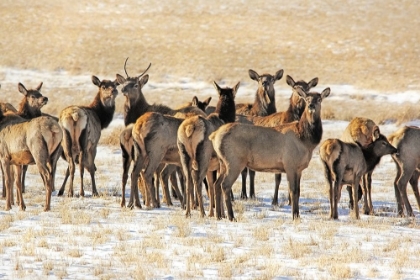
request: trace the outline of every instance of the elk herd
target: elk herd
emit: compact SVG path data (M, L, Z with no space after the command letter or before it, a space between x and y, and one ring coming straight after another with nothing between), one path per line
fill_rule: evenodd
M311 90L318 85L318 77L306 82L302 80L296 81L287 74L286 83L292 88L287 111L281 112L276 111L274 84L283 78L282 68L273 75L267 74L259 75L255 70L249 70L249 77L258 83L254 102L249 104L235 104L235 97L240 86L239 82L232 87L222 87L213 82L218 99L215 107L209 106L211 97L201 102L194 96L190 102L178 108L148 103L142 90L149 79L147 72L152 64L140 75L130 77L126 69L127 59L124 64L125 77L116 73L116 80L102 80L92 75L92 83L99 88L90 105L71 105L62 110L58 118L41 112L48 99L41 94L42 83L32 90L19 83L17 88L23 97L18 109L8 103L0 103L0 154L5 210L10 210L14 203L13 186L16 191L16 202L23 211L26 207L22 195L25 190L25 176L27 165L35 164L44 184L46 197L44 210L49 211L52 193L55 189L55 176L57 164L60 157L68 164L58 196L63 195L68 181L67 196L74 196L74 177L77 165L81 177L79 196L85 196L83 178L85 169L90 173L93 197L99 195L95 179L95 159L102 128L107 128L113 119L118 89L124 96L124 128L120 136L123 166L121 207L142 208L142 203L147 207L155 208L161 206L159 189L161 184L163 202L171 206L173 198L179 199L187 217L191 215L191 210L197 208L201 217L206 216L202 187L204 182L208 196L208 216L235 220L232 204L233 197L232 186L241 173L242 177L241 199L255 198L255 172L274 172L274 192L272 204L278 205L278 190L282 173L286 174L288 185L288 195L293 219L300 217L299 202L302 173L309 165L314 149L319 146L319 157L324 169L325 179L329 190L330 218L338 219L338 206L343 185L347 185L353 217L360 218L358 203L363 196L363 214L374 214L371 194L372 184L372 173L383 155L391 155L397 168L394 186L399 216L415 216L407 196L407 183L411 185L419 207L418 181L420 169L420 128L412 126L405 126L387 138L380 133L380 129L372 120L356 116L349 124L341 137L322 140L323 130L321 116L321 104L332 93L329 87L319 92ZM131 186L130 196L127 206L125 199L125 188L129 178ZM249 173L249 194L246 188L246 178Z

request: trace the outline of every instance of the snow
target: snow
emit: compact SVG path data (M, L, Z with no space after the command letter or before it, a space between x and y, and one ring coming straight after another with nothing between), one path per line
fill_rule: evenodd
M186 218L177 200L170 208L163 202L161 209L128 209L120 207L121 191L121 152L118 146L99 145L96 161L97 171L96 176L100 198L91 197L89 177L85 171L86 197L57 197L57 191L53 192L51 212L43 212L44 194L41 180L34 166L30 166L27 178L27 192L24 196L27 208L24 213L15 206L9 211L0 211L0 279L145 279L225 278L244 279L292 279L296 278L323 279L349 278L368 279L400 278L409 279L420 279L419 251L420 243L419 211L409 187L410 199L417 218L397 218L393 184L396 169L390 157L384 157L373 175L373 199L375 216L361 215L359 222L350 217L347 194L343 192L339 210L339 221L328 220L329 203L322 169L316 149L309 167L304 172L301 184L300 219L293 222L286 196L287 183L284 177L280 187L280 206L272 206L273 184L273 174L256 173L256 199L245 201L239 199L241 178L234 185L236 222L206 217L201 219L195 209L191 218ZM2 69L6 83L16 84L21 76L35 80L43 80L46 85L62 87L75 86L83 87L91 82L84 76L73 76L63 70L52 73L36 70ZM333 90L332 99L339 99L355 92L362 93L369 98L400 102L418 100L420 93L413 91L384 94L372 91L362 91L349 85L329 85ZM157 89L179 88L200 90L203 95L215 96L213 87L204 82L168 76L167 82L157 83L150 82L144 92L152 92ZM349 122L323 120L323 131L339 136ZM57 190L61 185L66 165L60 158L56 179ZM381 126L381 132L387 135L403 125L387 124ZM119 114L104 134L124 125ZM255 85L248 83L240 91L246 96L253 96ZM80 181L77 171L75 185L77 194ZM190 100L181 90L178 99ZM124 195L128 198L130 194L129 184ZM419 125L418 119L409 124ZM278 94L286 94L285 90L279 90ZM204 201L208 210L207 196Z

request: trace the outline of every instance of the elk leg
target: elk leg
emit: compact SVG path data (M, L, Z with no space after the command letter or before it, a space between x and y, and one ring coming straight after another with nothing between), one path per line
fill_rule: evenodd
M374 213L373 204L371 194L372 178L372 174L371 172L369 173L364 175L364 188L366 191L368 207L367 212L365 208L365 214L373 215Z
M246 181L248 170L248 168L244 168L241 173L242 183L241 199L245 199L245 201L248 197L247 196L246 185Z
M65 177L61 187L58 193L58 196L62 196L63 195L65 190L65 186L70 174L70 171L69 166L68 166L65 173Z
M221 219L222 219L221 200L221 184L225 176L224 172L223 174L222 172L217 179L214 185L215 193L215 204L216 218L220 220Z
M15 174L15 178L17 197L18 197L20 209L23 211L25 211L26 207L23 199L22 190L21 180L22 172L22 166L20 165L16 165L14 166Z
M419 171L415 170L413 173L413 174L409 181L411 186L412 186L413 192L415 196L418 207L420 210L420 199L418 187L419 173Z
M398 182L401 176L402 172L400 164L394 159L396 164L397 172L396 176L394 180L394 190L397 203L397 215L400 217L404 217L404 212L403 205L402 196L399 190L398 186Z
M3 174L6 190L6 197L5 210L8 211L12 208L11 205L12 195L11 191L12 187L11 176L10 171L11 167L10 164L3 159L1 162L2 166Z
M84 197L84 182L83 177L84 179L84 164L83 160L84 154L82 150L79 154L79 169L81 180L80 191L79 195L83 197Z
M281 173L277 174L275 174L275 183L273 199L272 201L272 205L278 205L278 195L279 187L281 180ZM291 201L289 196L289 206Z
M286 172L289 184L289 191L292 203L292 218L295 219L299 218L299 207L300 187L300 174L291 170L292 171Z
M398 189L407 212L407 215L410 217L414 216L412 208L407 195L407 184L410 179L411 178L414 171L414 169L409 166L403 166L401 177L399 179L397 183L397 187Z
M127 207L131 208L136 207L141 208L140 198L139 197L139 188L138 188L140 172L142 168L142 162L141 160L137 158L134 162L133 171L132 169L131 178L131 186L129 203L128 203Z
M25 180L26 174L28 167L28 165L23 165L22 168L22 175L21 179L22 185L22 193L25 193Z
M249 196L251 199L255 199L255 171L250 169L249 170L250 191Z
M359 176L355 176L353 186L353 200L355 201L354 206L353 212L356 219L360 219L358 203L358 198L359 186L361 177Z
M121 191L121 207L125 207L125 188L127 184L128 178L128 170L130 170L130 167L132 159L129 153L130 152L125 151L124 147L122 145L121 147L122 153L123 169Z
M171 165L167 164L162 172L161 171L162 189L164 190L164 194L166 198L167 204L169 206L173 206L173 205L170 193L169 182L171 177L175 175L175 182L176 180L176 172L178 167L174 165ZM173 188L178 188L177 184L170 187Z
M209 185L209 217L214 217L215 199L215 191L214 186L216 179L217 174L216 171L208 171L207 174L207 181Z

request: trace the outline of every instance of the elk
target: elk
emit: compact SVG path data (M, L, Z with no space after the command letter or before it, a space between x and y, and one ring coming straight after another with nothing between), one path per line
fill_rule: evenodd
M358 144L361 148L366 148L374 141L375 141L377 136L380 135L380 129L373 120L367 118L361 117L354 117L349 123L342 135L341 140L348 143L353 143ZM371 189L372 176L372 172L368 172L368 173L364 175L362 180L364 185L368 185L367 188ZM351 186L347 186L347 190L349 194L349 208L353 209L354 204ZM362 197L363 193L361 188L359 188L358 197L358 202Z
M221 88L216 82L212 82L217 91L219 96L219 100L215 112L206 117L196 116L185 119L179 127L177 135L177 143L180 157L186 180L187 191L186 194L186 216L190 216L190 206L192 201L193 193L192 185L198 197L201 217L205 217L202 195L202 190L201 185L206 175L210 171L214 171L218 169L218 162L212 145L208 137L213 132L223 124L235 121L235 104L234 99L240 85L239 81L234 88ZM213 208L214 200L212 183L209 187L210 197L210 216L213 216ZM210 173L208 178L212 177Z
M141 89L147 84L149 78L149 74L145 74L151 66L151 63L144 72L138 76L133 77L129 77L126 68L128 58L127 58L124 65L124 69L126 76L126 78L116 73L116 78L118 82L122 87L121 91L126 98L124 106L124 122L126 126L135 123L138 118L148 112L157 112L173 116L178 113L185 114L204 114L203 111L195 106L186 106L176 109L172 109L167 106L159 104L154 104L150 105L147 101ZM128 179L128 172L132 161L135 161L132 135L130 129L126 128L121 134L120 139L120 145L122 150L123 162L122 189L122 196L121 207L125 206L125 186ZM131 208L133 205L133 186L131 190L130 200L127 206ZM136 199L136 207L141 208L140 201ZM166 198L170 201L170 198Z
M38 117L42 115L41 110L42 107L47 104L48 98L43 96L40 91L43 84L42 82L34 89L29 89L28 91L22 83L18 83L18 88L19 92L23 94L24 96L19 105L19 108L17 114L26 119L32 119Z
M414 215L413 210L407 196L407 186L408 181L412 187L418 207L420 208L420 197L418 189L418 184L420 168L420 150L419 146L420 132L420 128L413 126L406 126L401 128L390 136L389 137L390 142L397 148L398 152L392 155L392 157L396 165L397 173L394 182L394 188L396 197L398 214L400 217L404 217L404 206L408 216L413 217Z
M142 90L145 84L147 84L149 77L150 76L144 73L150 68L151 64L149 66L140 76L133 77L129 77L126 70L126 63L124 67L126 74L126 78L116 73L116 78L118 82L122 87L121 91L126 98L124 106L124 122L126 126L131 123L135 123L138 118L147 112L158 112L162 114L172 115L172 116L179 112L186 113L193 113L202 114L202 111L195 106L190 106L184 107L177 109L172 109L167 106L159 104L154 104L150 105L146 100Z
M256 93L255 100L253 104L241 104L243 103L236 104L236 112L238 115L257 116L266 116L272 114L276 112L275 95L274 83L282 78L283 74L283 69L278 70L275 75L267 74L260 75L255 71L250 68L248 72L251 79L258 82L258 88ZM245 192L243 190L240 198L247 198L246 191L246 179L248 173L248 169L246 168L241 172L242 182L242 190L245 188ZM255 171L249 170L250 181L252 185L254 183Z
M320 157L324 167L325 177L328 183L329 189L330 211L330 218L334 219L338 219L338 211L337 206L341 196L341 189L343 184L351 184L353 191L353 200L355 201L353 209L353 214L357 220L360 218L358 204L358 192L360 181L365 174L372 173L383 155L396 153L397 149L390 144L385 136L376 131L375 134L375 140L365 148L361 147L357 144L344 142L339 139L328 139L324 141L320 147ZM371 185L363 185L364 201L364 213L367 214L373 213L373 206L371 196Z
M188 102L184 105L178 108L179 109L181 109L185 107L189 107L192 106L197 107L207 114L208 116L209 112L208 113L207 109L209 106L212 97L210 97L204 100L205 101L201 101L195 96L194 96L191 102ZM215 107L211 106L210 106L211 108L209 109L215 111L212 109L210 109Z
M83 177L85 168L90 173L92 185L92 196L98 196L95 179L95 174L96 168L94 162L96 155L96 150L101 134L101 130L108 127L113 118L115 110L115 99L118 94L117 87L120 84L116 81L106 80L101 80L95 76L92 76L92 83L98 87L98 92L89 106L81 106L73 105L65 108L60 112L59 122L63 129L64 133L62 144L64 155L68 163L64 181L58 193L59 196L63 195L68 177L70 176L70 186L68 192L68 196L72 197L74 195L73 190L73 184L75 169L75 164L79 164L80 175L81 177L80 196L84 196L84 188Z
M30 120L29 121L19 116L15 115L5 116L0 112L0 160L3 172L6 189L6 204L5 209L10 211L12 200L12 187L11 166L14 165L15 183L17 187L17 194L19 198L21 211L26 209L22 194L21 183L21 175L22 169L21 165L36 164L38 168L46 190L46 201L44 211L49 211L54 178L55 166L61 151L59 147L63 136L63 132L59 125L53 118L44 116Z
M29 120L34 118L39 117L44 114L41 111L42 107L48 103L48 98L44 96L40 93L43 83L42 81L35 89L26 89L22 83L18 83L18 91L24 95L19 105L19 108L16 114L24 118ZM28 166L24 165L22 168L22 192L25 193L26 186L25 182L26 174ZM54 119L58 122L58 117Z
M286 80L287 84L292 88L292 93L290 97L289 105L286 111L279 112L266 116L247 116L245 117L238 116L238 118L242 123L244 118L251 122L255 125L269 127L276 127L283 124L299 120L305 108L305 101L296 93L296 89L300 88L307 92L318 84L318 78L316 77L311 80L307 83L305 81L301 80L295 82L291 76L287 75ZM281 174L275 174L275 188L272 205L278 205L278 191L281 180ZM250 197L255 199L255 189L254 185L255 171L249 170L250 178ZM246 178L242 177L242 187L241 198L247 199L246 182Z
M264 116L271 114L276 112L275 101L275 94L274 83L282 78L284 70L282 69L276 72L274 76L269 74L260 75L255 71L250 68L248 72L251 79L258 82L258 88L256 94L254 103L250 104L244 104L242 103L236 104L236 113L241 115Z
M43 96L40 92L43 84L42 82L34 89L27 89L22 83L18 83L18 91L24 95L19 105L18 109L14 113L27 120L33 119L42 115L41 110L42 107L47 104L48 98ZM22 192L25 193L25 180L27 168L27 165L22 165ZM3 183L3 196L5 196L5 186ZM14 112L10 110L9 114Z
M210 135L210 139L219 159L221 173L215 183L217 219L222 217L220 202L221 190L223 190L229 220L234 220L234 215L230 195L231 188L240 172L245 167L261 172L286 173L289 185L289 194L291 198L293 219L299 217L300 182L302 171L308 167L314 149L322 139L321 103L330 93L330 88L324 89L321 94L314 92L306 92L297 87L297 92L306 102L305 109L299 121L272 128L251 125L238 123L226 124L221 127Z

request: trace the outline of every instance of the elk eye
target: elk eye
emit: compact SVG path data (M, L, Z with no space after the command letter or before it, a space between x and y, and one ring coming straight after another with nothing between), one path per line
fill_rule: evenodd
M138 88L138 84L136 84L135 83L134 88Z

